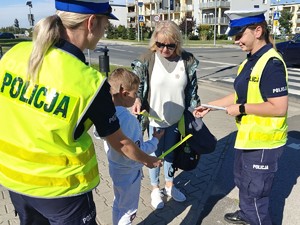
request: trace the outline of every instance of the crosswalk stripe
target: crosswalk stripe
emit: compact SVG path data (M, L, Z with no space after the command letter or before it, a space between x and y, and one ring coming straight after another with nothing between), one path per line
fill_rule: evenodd
M296 80L300 81L300 75L297 76L289 75L288 80Z
M300 95L300 69L298 70L293 68L292 70L290 69L288 69L289 76L288 79L288 84L289 88L288 90L290 94L299 95ZM235 79L235 75L231 76L225 77L213 77L205 79L206 78L201 79L200 77L200 81L203 82L209 81L214 82L219 81L229 83L233 83ZM219 67L221 66L216 66Z
M289 88L288 90L289 94L300 95L300 90L297 90Z

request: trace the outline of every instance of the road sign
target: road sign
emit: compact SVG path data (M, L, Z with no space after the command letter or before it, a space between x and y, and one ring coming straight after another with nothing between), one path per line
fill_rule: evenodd
M144 22L144 16L143 15L139 15L138 18L139 23L140 22Z
M274 14L274 20L279 20L280 14L279 16L279 12L275 11Z
M158 22L160 20L160 16L159 15L155 15L153 18L155 22Z
M138 6L141 7L143 6L143 2L138 2Z

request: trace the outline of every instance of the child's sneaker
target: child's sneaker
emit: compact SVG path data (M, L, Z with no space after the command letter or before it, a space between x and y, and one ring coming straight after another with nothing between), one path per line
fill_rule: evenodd
M151 206L152 204L153 208L158 209L162 209L164 207L164 203L161 197L161 192L159 188L155 188L151 193Z
M174 186L170 187L165 187L164 192L167 196L172 197L175 201L180 202L184 202L186 200L186 196Z

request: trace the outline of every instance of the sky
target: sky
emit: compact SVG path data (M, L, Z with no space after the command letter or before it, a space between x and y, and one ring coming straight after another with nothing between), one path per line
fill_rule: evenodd
M1 0L0 5L0 28L5 27L12 26L14 25L14 21L16 18L19 22L19 28L31 28L28 20L29 8L26 4L27 0ZM41 19L50 15L55 14L55 7L54 0L31 0L32 4L32 8L30 8L32 14L34 14L35 24ZM111 4L125 4L126 0L110 0Z
M28 20L29 8L26 4L27 0L1 0L0 5L0 28L4 27L13 26L15 21L13 20L18 19L20 28L31 28ZM41 19L55 13L55 7L54 0L31 0L32 4L31 13L34 14L35 24ZM292 3L290 2L300 3L300 0L271 0L271 3L279 2L279 4L286 3ZM125 5L127 0L110 0L111 4L121 4ZM128 2L132 2L135 0L128 0Z

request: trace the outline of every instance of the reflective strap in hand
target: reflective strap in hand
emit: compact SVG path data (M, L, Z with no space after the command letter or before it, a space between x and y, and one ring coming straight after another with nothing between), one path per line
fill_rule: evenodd
M150 118L156 121L163 122L163 120L159 119L161 118L150 116L150 115L147 111L143 110L145 111L140 112L140 115Z
M180 145L186 141L191 137L192 137L192 134L187 135L184 139L183 139L174 145L165 152L160 156L157 158L162 159L171 152L175 149Z

